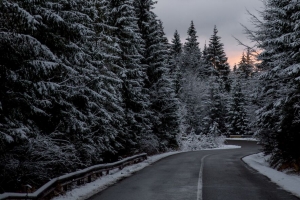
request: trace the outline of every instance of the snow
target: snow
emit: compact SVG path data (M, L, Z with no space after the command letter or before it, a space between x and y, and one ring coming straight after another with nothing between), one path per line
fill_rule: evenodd
M181 153L178 151L176 152L170 152L153 156L149 156L148 159L140 163L125 167L121 170L115 169L116 170L111 170L109 175L104 176L99 179L95 180L95 181L76 188L70 191L66 192L66 194L61 196L56 197L52 200L83 200L88 198L96 194L110 186L116 183L120 180L127 177L131 176L133 173L138 171L163 158L176 154Z
M140 170L161 159L175 154L181 153L184 151L177 151L173 152L169 152L157 155L152 156L148 156L148 159L142 162L129 166L125 167L121 170L117 169L113 170L111 170L109 175L104 176L96 180L95 181L76 188L70 191L66 192L66 194L54 198L51 200L83 200L88 198L96 194L112 185L116 183L124 178L131 176L134 173ZM228 145L221 145L220 147L211 149L207 149L207 150L230 149L236 148L240 148L240 146Z
M233 140L246 141L259 141L255 138L226 138L226 140Z
M220 147L211 149L206 149L209 150L221 150L230 149L234 149L241 148L241 146L233 145L221 145Z
M264 155L263 153L260 153L252 155L243 158L243 161L251 167L258 171L260 173L266 176L273 182L284 189L285 190L292 193L293 194L298 197L300 197L300 176L298 175L293 174L289 174L286 172L281 172L274 169L270 167L269 163L267 162L269 157Z

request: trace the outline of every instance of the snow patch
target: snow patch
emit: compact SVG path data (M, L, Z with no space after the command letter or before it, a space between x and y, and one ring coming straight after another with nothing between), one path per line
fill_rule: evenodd
M232 140L245 141L259 141L255 138L226 138L226 140Z
M300 176L296 175L288 174L287 173L278 171L270 167L269 163L268 162L269 157L264 155L263 153L260 153L252 155L243 158L243 161L251 167L258 171L260 173L266 176L273 182L284 189L285 190L292 193L293 194L298 197L300 197Z
M216 148L210 149L213 150L221 150L230 149L234 149L241 148L241 146L233 145L222 145Z

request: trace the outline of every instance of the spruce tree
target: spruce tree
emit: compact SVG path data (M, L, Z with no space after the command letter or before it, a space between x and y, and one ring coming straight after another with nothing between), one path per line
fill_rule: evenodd
M244 52L243 53L240 61L238 65L239 66L238 70L238 74L239 72L241 77L242 76L244 78L249 78L253 72L254 66L254 65L251 58L250 52L250 48L247 48L247 51L246 56Z
M71 142L64 142L64 138L58 142L53 134L57 129L59 123L64 123L64 119L56 122L52 119L56 117L57 105L60 103L65 105L59 112L72 112L67 101L68 91L64 91L65 87L61 84L64 79L63 74L69 72L70 76L74 75L73 71L68 69L64 63L46 43L41 38L51 33L47 19L55 21L59 18L55 14L52 19L42 17L52 12L45 12L46 8L45 1L36 2L35 6L31 2L25 1L3 1L0 6L1 26L4 28L0 35L1 66L1 87L0 85L1 95L0 100L1 104L0 135L3 151L0 155L1 163L1 180L10 184L2 185L6 189L13 190L18 189L19 184L41 184L56 174L60 173L64 173L75 169L79 166L77 150ZM51 156L55 152L62 157ZM65 29L64 23L60 21L59 24ZM51 41L51 37L47 38ZM45 149L42 144L47 147ZM39 154L42 150L43 154Z
M171 48L172 54L175 56L173 57L177 57L180 56L182 52L182 47L183 49L181 41L180 36L177 30L176 30L174 34L173 38L171 42L172 42Z
M182 69L182 62L181 64L182 59L183 47L181 41L180 36L177 30L176 30L172 39L171 44L170 51L173 58L172 60L174 61L172 70L171 71L171 72L173 76L175 91L175 92L178 98L182 88L182 72L181 67Z
M281 1L277 0L267 0L265 10L261 11L262 17L262 21L253 21L259 24L258 30L253 31L246 29L253 41L257 42L257 47L263 50L258 57L261 62L262 70L264 70L262 78L262 91L260 97L263 101L261 107L258 111L258 119L257 123L259 128L259 133L264 149L265 153L271 155L271 164L276 167L285 166L297 169L300 165L299 144L300 139L298 130L299 126L298 114L299 90L299 66L297 37L299 36L298 30L299 14L299 2L285 0Z
M144 63L147 67L148 80L146 81L146 85L150 94L151 110L153 113L152 120L153 128L153 132L160 141L159 149L164 152L167 148L177 148L177 134L179 129L178 104L178 100L176 96L174 85L173 86L174 81L171 73L176 67L170 56L169 49L169 45L164 33L162 24L153 12L154 1L146 1L136 0L135 4L139 27L145 43L143 54L144 58Z
M17 168L25 171L21 172L11 167L11 176L17 175L24 182L32 180L36 183L40 183L54 176L96 163L102 162L107 152L111 154L116 153L120 148L115 139L118 133L122 131L122 119L123 111L121 107L121 100L118 94L118 87L122 83L115 74L112 65L108 68L104 67L105 60L103 55L108 55L109 50L99 55L98 50L97 39L106 37L98 32L93 24L100 18L94 1L78 1L74 4L70 2L59 2L55 4L51 1L38 1L33 4L29 1L4 1L0 8L1 22L1 27L6 27L6 31L1 33L1 73L1 80L7 85L1 85L1 93L8 98L1 101L1 135L1 142L5 153L1 159L5 159L0 171L8 169L11 161L20 160L23 164ZM6 146L10 143L14 143L8 150ZM50 156L54 152L61 156ZM6 93L11 90L11 98ZM43 149L42 143L48 144ZM23 97L14 94L24 94ZM0 177L5 181L7 177ZM10 184L6 187L14 188ZM109 57L116 57L114 54ZM18 116L13 116L18 112Z
M202 54L201 63L199 71L199 76L202 78L206 79L211 76L215 74L216 74L215 70L211 62L210 63L210 58L208 53L208 49L206 43L205 43Z
M210 39L208 48L207 49L207 58L213 66L215 70L216 74L215 75L219 76L224 82L226 86L226 90L230 91L230 81L228 78L228 77L230 70L228 62L227 63L228 58L227 58L224 50L224 46L221 42L221 37L217 35L218 31L216 25L214 28L213 34Z
M228 130L230 134L235 135L242 135L249 134L249 125L248 118L245 105L246 104L246 100L244 94L243 94L241 85L238 81L237 83L235 83L232 89L231 94L232 94L229 105L230 107L229 109L227 123L228 121Z
M197 37L197 32L195 27L193 21L192 21L190 26L187 32L188 36L184 45L184 53L182 63L183 61L183 66L184 66L182 70L185 71L194 71L195 73L198 72L200 63L201 56L201 52L199 46L199 42L197 41L198 35Z
M133 1L129 0L113 0L108 2L108 25L114 28L111 33L112 37L118 38L117 44L120 48L120 52L118 55L120 58L116 64L123 70L118 74L122 80L122 95L124 106L126 120L125 133L119 136L118 139L124 147L124 153L129 153L134 151L138 151L140 146L139 141L144 137L151 133L152 127L149 117L151 114L149 108L150 105L148 93L145 89L144 84L147 78L146 69L142 62L144 58L142 54L144 42L141 36L135 11Z
M213 137L214 137L227 134L226 116L226 107L225 103L226 103L223 92L224 92L222 88L222 80L221 80L216 77L211 77L209 88L208 99L206 103L207 113L207 117L206 115L203 119L203 133L206 134L214 134Z

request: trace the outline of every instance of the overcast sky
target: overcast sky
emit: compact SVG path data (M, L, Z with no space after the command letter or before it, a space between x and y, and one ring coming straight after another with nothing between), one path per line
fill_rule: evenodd
M238 38L244 42L249 43L247 38L243 33L243 27L239 24L243 24L248 27L252 28L246 9L252 13L257 14L257 10L262 10L264 4L259 0L158 0L158 3L154 6L156 7L154 11L163 22L166 33L170 41L176 29L177 29L183 41L185 41L188 27L190 26L191 20L193 20L197 31L198 39L200 43L200 48L203 49L205 41L208 43L209 39L213 32L214 25L216 25L223 44L231 66L232 66L239 61L244 48L238 44L232 35Z

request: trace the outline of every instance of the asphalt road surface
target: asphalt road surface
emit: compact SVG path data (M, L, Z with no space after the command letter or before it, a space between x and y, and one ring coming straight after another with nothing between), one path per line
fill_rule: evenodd
M127 178L90 198L89 200L300 200L287 192L281 189L267 178L247 166L240 160L244 156L258 152L260 147L255 142L243 141L229 141L226 143L230 144L242 146L242 149L200 151L177 154L163 159L147 167L128 178Z

